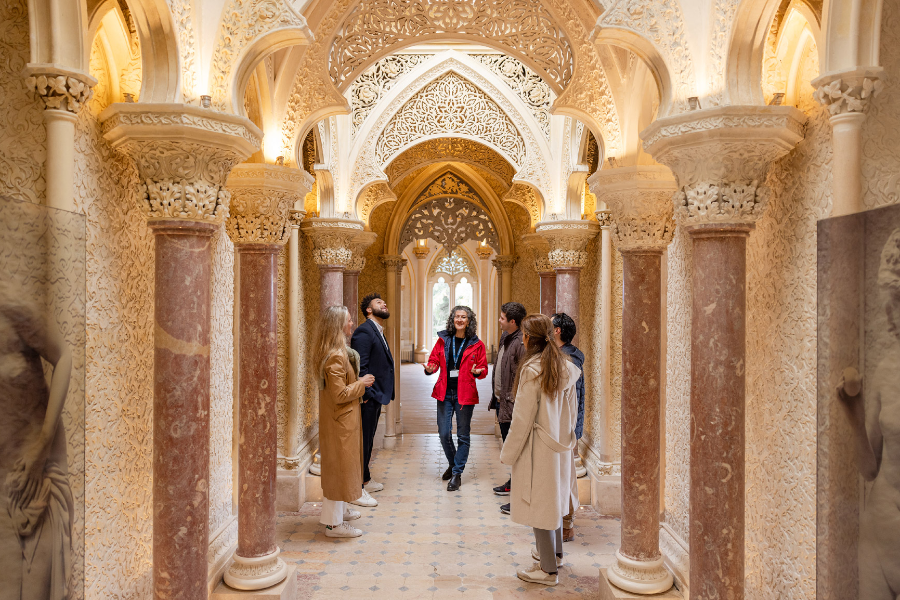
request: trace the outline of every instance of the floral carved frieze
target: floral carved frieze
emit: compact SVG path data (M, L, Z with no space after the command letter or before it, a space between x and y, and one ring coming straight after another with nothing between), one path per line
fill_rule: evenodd
M420 204L407 218L402 231L399 248L404 248L417 239L432 239L450 251L469 240L484 241L495 250L500 247L496 230L489 216L483 208L473 202L456 197L438 197Z
M464 180L451 172L446 172L439 176L420 193L417 199L417 203L439 196L456 196L484 206L485 202L479 194Z
M845 73L821 77L812 82L817 89L814 93L814 99L827 108L831 116L847 113L860 113L864 111L870 99L878 95L884 87L883 81L878 78L878 72L860 71L859 72Z
M298 227L305 212L291 209L302 204L304 196L311 188L300 170L264 164L242 163L234 168L228 180L228 188L231 193L230 214L226 222L226 231L234 244L256 243L267 244L284 244L290 235L290 227L294 221Z
M140 177L141 207L149 220L174 219L220 223L229 215L230 194L225 183L232 168L259 149L262 132L246 119L185 105L141 104L114 104L100 115L104 137L113 148L131 157L136 163Z
M557 220L550 222L539 223L536 229L537 234L546 239L550 249L547 255L547 259L553 269L582 268L587 264L588 256L586 250L588 242L596 236L600 229L596 222L576 220L570 221Z
M399 48L410 40L450 34L490 40L530 60L560 89L566 87L572 77L575 62L573 49L563 29L542 3L528 0L472 0L465 2L442 0L427 2L420 0L374 0L360 4L345 17L330 48L329 71L332 79L339 87L353 79L356 72L370 56L387 53L393 47Z
M89 101L92 96L92 87L98 83L95 78L86 74L49 65L30 65L25 69L26 81L26 86L37 94L43 102L46 109L67 111L73 113L78 113L83 105Z

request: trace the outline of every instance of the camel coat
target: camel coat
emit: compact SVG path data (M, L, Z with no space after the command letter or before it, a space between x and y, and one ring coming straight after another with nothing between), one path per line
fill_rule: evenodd
M319 432L321 460L321 481L324 497L333 501L352 501L361 497L363 484L362 471L363 456L360 401L365 391L365 385L358 380L357 369L351 365L347 352L336 352L326 359L324 367L324 387L319 394Z
M501 452L501 463L512 466L511 487L511 518L515 523L545 530L555 530L560 527L562 518L570 512L570 506L579 506L573 450L576 444L575 429L578 409L575 385L580 375L580 369L567 360L568 373L563 373L563 384L561 390L552 395L543 394L539 381L539 357L534 357L525 364L521 373L510 430Z

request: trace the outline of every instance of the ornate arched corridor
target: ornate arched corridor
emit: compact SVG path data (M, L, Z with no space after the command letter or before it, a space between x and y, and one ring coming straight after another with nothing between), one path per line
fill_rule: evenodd
M226 598L239 586L268 598L524 596L550 592L516 582L514 568L528 552L528 531L499 513L490 489L507 477L487 414L491 380L483 381L471 467L458 494L445 491L438 438L422 431L434 408L427 379L403 376L427 359L455 304L472 308L491 364L498 350L500 305L518 301L530 313L566 312L577 323L576 345L584 352L585 408L576 538L558 592L573 598L656 591L696 600L893 600L885 582L900 575L896 546L878 534L896 526L896 373L900 226L900 145L900 0L50 0L7 0L0 9L0 421L0 563L0 598L18 598L35 584L45 597L130 600ZM366 536L334 544L313 526L321 500L318 372L311 340L328 306L345 305L358 323L361 298L378 292L391 310L383 335L394 361L396 398L381 411L373 469L386 486L378 507L362 509Z

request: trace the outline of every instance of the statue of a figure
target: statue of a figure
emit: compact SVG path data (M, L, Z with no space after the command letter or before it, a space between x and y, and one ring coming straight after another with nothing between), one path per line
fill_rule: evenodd
M47 319L36 299L28 296L23 289L0 280L0 566L0 600L61 600L69 598L73 557L72 546L72 524L74 517L74 502L68 479L65 429L60 421L67 394L72 365L71 354L52 317ZM51 383L47 386L42 359L53 368Z

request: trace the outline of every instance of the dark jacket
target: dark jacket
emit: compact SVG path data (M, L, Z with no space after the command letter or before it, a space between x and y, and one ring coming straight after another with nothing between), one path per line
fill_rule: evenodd
M476 337L470 341L463 351L460 360L457 396L460 405L474 405L479 403L476 379L484 379L487 375L487 367L485 345ZM439 377L434 387L432 397L440 401L444 401L447 389L448 378L447 369L447 349L452 337L448 331L437 332L439 337L427 362L439 365ZM482 373L476 377L471 372L473 368L483 369Z
M570 343L566 343L559 349L567 355L573 364L578 367L581 373L576 384L577 402L578 410L575 431L576 439L582 438L585 409L585 394L583 369L584 357L583 353L575 346Z
M375 378L375 383L364 392L363 401L374 400L385 406L395 397L394 382L394 361L389 348L379 332L375 323L371 319L367 319L357 327L352 336L350 345L360 356L360 378L371 373Z
M505 347L502 364L494 365L495 377L500 377L500 396L494 395L498 408L498 421L502 423L508 423L512 421L513 405L512 388L521 357L524 353L521 328L510 334L504 333L500 340L500 347Z

